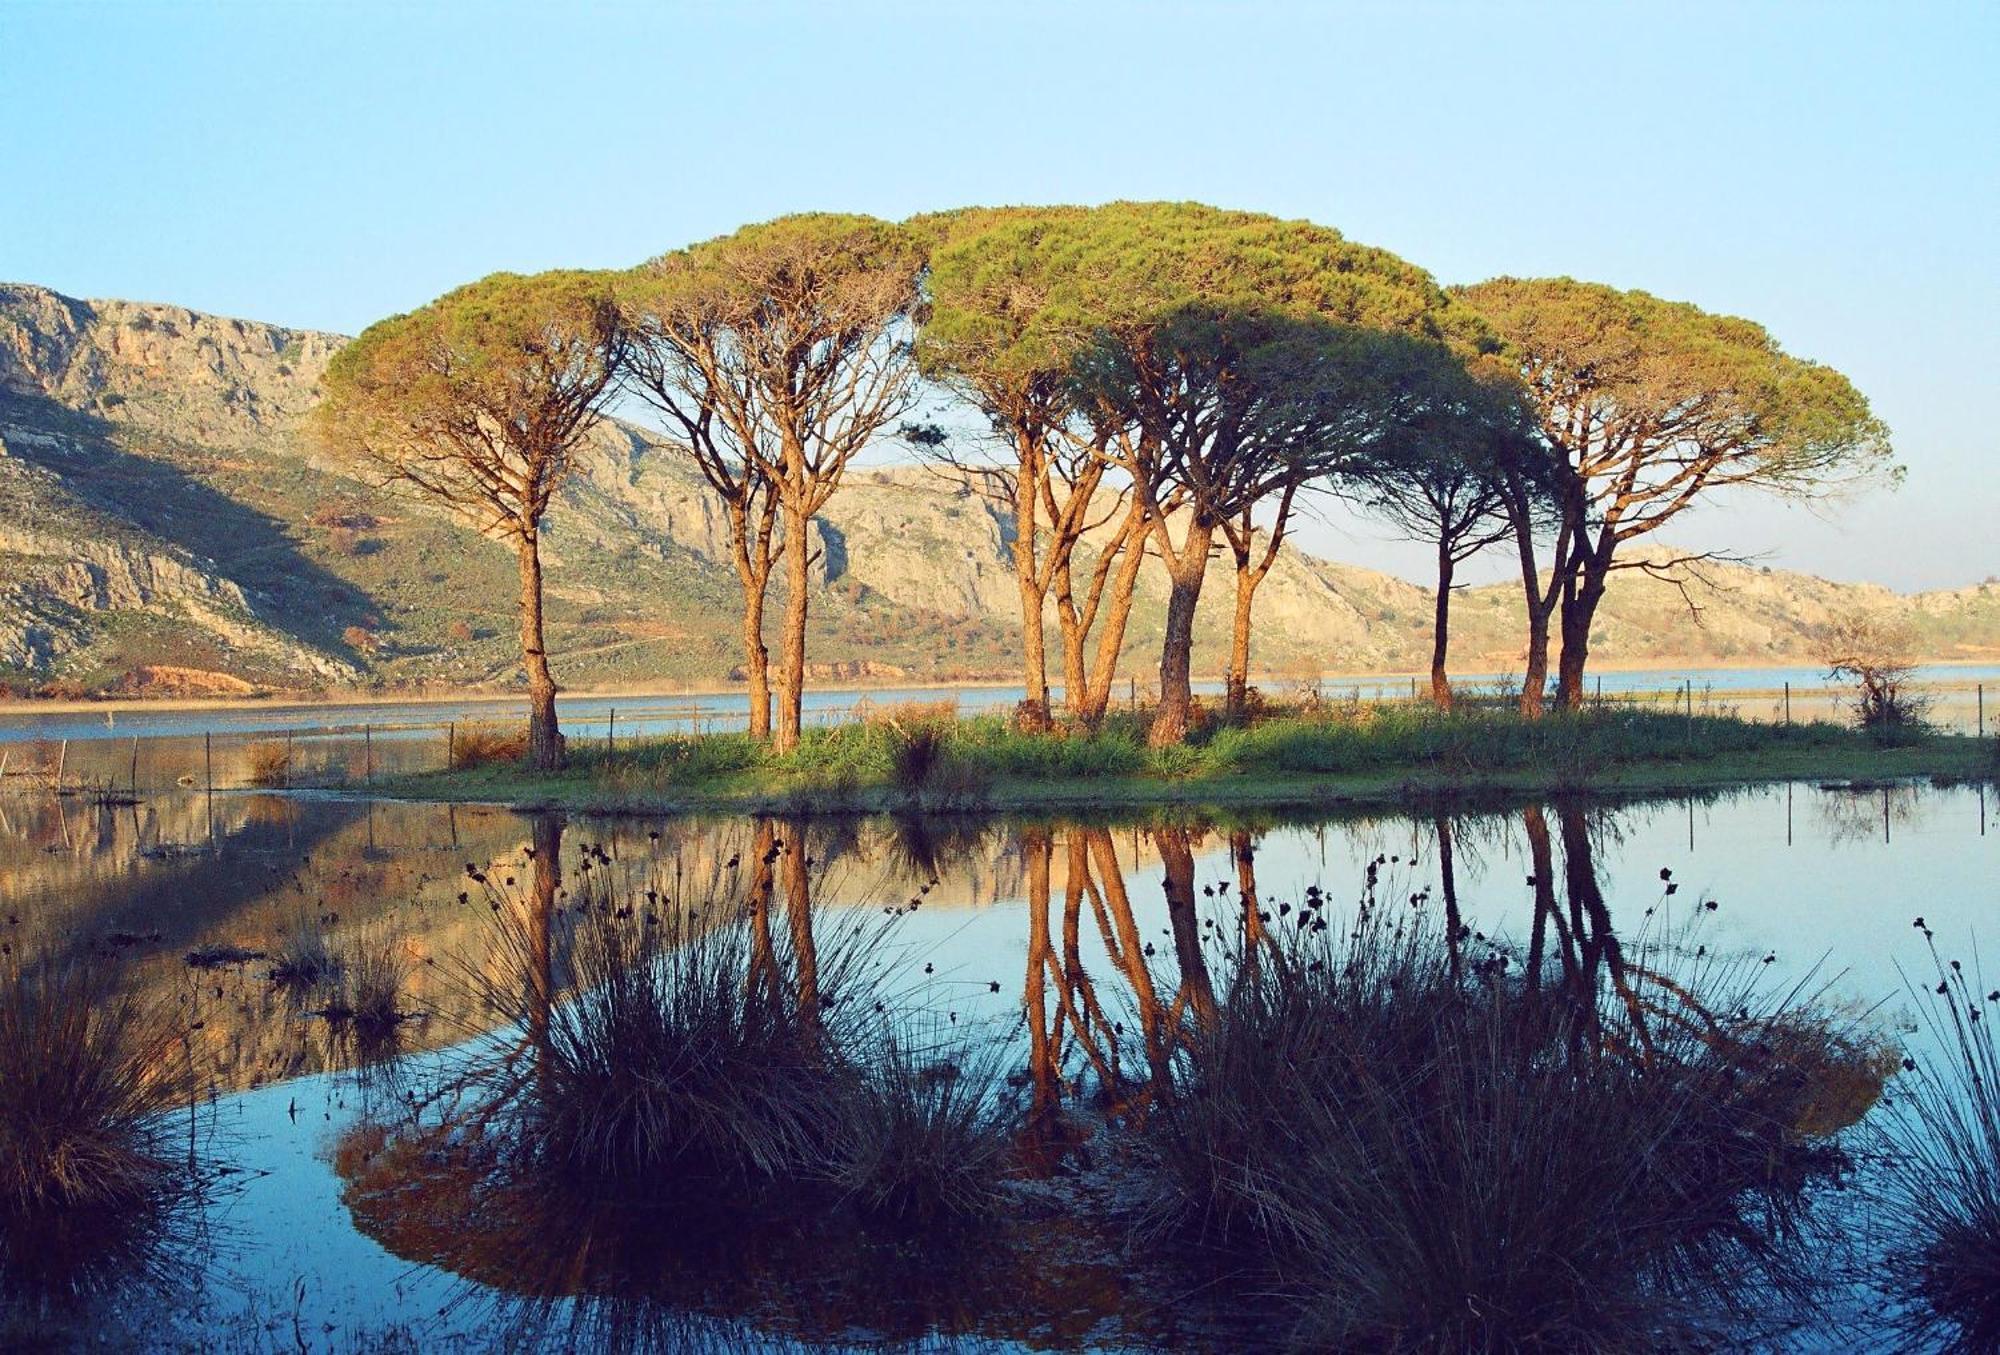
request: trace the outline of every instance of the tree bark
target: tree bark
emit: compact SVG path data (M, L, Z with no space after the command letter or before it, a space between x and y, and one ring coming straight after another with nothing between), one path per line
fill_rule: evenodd
M784 754L797 748L802 734L802 704L806 657L810 559L808 548L809 516L797 500L785 503L784 516L786 574L788 586L782 636L782 673L780 683L776 751Z
M537 532L531 528L518 536L517 553L520 581L520 639L528 686L529 708L529 748L531 764L538 770L554 770L563 766L565 745L558 726L555 701L556 687L547 659L544 638L544 593Z
M1185 738L1192 715L1191 656L1196 609L1204 580L1214 528L1197 521L1191 522L1178 556L1165 556L1171 582L1160 665L1160 701L1148 738L1149 746L1162 747L1180 743Z
M1047 675L1044 612L1045 590L1042 586L1037 556L1039 541L1037 513L1043 470L1042 455L1031 433L1017 430L1017 467L1014 479L1014 527L1013 558L1020 600L1023 639L1024 713L1029 729L1044 730L1048 727L1050 710Z
M1524 718L1539 718L1543 712L1547 685L1550 617L1557 591L1554 579L1545 593L1541 583L1534 542L1532 517L1524 491L1517 490L1510 504L1519 560L1526 613L1526 650L1519 707Z
M742 630L749 704L748 733L761 743L770 741L772 722L772 698L769 671L769 652L762 636L766 598L763 586L751 587L746 584Z
M1071 709L1086 728L1097 729L1107 712L1138 579L1146 557L1145 524L1137 508L1116 540L1122 554L1114 569L1107 574L1104 589L1091 606L1091 619L1099 624L1095 652L1088 679L1071 698ZM1076 668L1082 673L1082 651L1088 631L1080 626L1076 633ZM1100 617L1096 614L1100 606L1106 608Z
M1579 571L1581 577L1573 589L1565 587L1561 610L1562 649L1559 656L1557 697L1561 708L1573 711L1581 708L1584 701L1584 687L1592 625L1597 607L1604 593L1608 576L1609 563L1594 556L1582 562Z
M1226 682L1226 713L1232 721L1243 719L1247 704L1247 674L1251 644L1252 602L1259 578L1244 560L1238 560L1235 579L1235 599L1230 658Z
M1441 545L1438 557L1438 578L1434 607L1434 634L1430 673L1431 694L1434 705L1441 710L1449 711L1454 703L1447 667L1450 601L1455 562L1449 548Z

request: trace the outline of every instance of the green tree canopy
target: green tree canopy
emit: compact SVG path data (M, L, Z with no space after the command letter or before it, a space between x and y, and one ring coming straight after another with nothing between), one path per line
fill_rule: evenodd
M686 451L728 506L738 571L745 588L744 634L754 733L762 734L760 710L768 708L762 626L764 595L773 562L782 558L788 579L776 743L781 750L795 746L801 734L809 575L807 536L811 520L838 489L849 461L909 406L915 378L906 325L919 316L925 254L919 239L899 226L862 215L810 214L785 217L657 258L619 279L620 300L634 337L629 363L634 388L661 413L668 437Z
M552 496L571 470L575 453L598 420L624 358L624 330L605 274L554 272L531 276L498 273L449 293L426 307L377 323L337 354L329 367L319 419L322 436L336 452L366 459L385 483L402 484L442 503L515 546L519 568L521 642L529 689L531 754L539 767L556 767L563 755L544 640L539 530Z
M1763 326L1633 291L1564 278L1532 280L1501 278L1458 291L1503 338L1558 468L1560 512L1550 565L1562 608L1561 698L1569 705L1580 703L1590 621L1612 569L1660 569L1658 561L1619 561L1618 547L1660 528L1718 488L1747 487L1790 495L1817 494L1897 475L1887 430L1849 379L1832 368L1786 354Z

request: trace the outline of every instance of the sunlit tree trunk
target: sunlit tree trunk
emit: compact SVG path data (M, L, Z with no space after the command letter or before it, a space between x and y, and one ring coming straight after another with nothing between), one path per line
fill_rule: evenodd
M1453 703L1453 695L1448 677L1449 617L1451 593L1455 564L1450 547L1441 544L1438 555L1438 572L1434 608L1434 634L1430 673L1430 684L1433 703L1441 710L1449 710Z
M1184 742L1192 717L1191 662L1196 612L1207 568L1214 528L1198 519L1190 522L1184 542L1177 553L1162 552L1171 580L1160 664L1160 698L1148 741L1155 748Z
M531 528L518 533L517 548L520 582L520 639L524 667L528 681L529 719L529 752L532 765L539 770L560 769L564 760L564 742L557 723L556 686L548 663L544 639L544 591L537 532Z
M788 588L782 634L782 665L776 750L782 754L796 749L801 739L803 691L805 677L809 599L810 559L808 548L809 516L801 503L791 499L784 507L785 555Z

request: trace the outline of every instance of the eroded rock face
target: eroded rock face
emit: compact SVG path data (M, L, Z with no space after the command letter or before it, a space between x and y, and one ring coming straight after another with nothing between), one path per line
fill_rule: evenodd
M0 664L31 671L45 670L91 641L99 618L112 613L137 613L166 618L205 637L211 645L257 657L262 665L325 680L352 679L352 667L286 636L259 617L252 601L238 584L220 575L213 563L97 514L73 498L54 473L14 456L0 436L0 618Z
M183 441L218 447L249 448L294 424L318 399L320 379L334 352L346 341L339 336L208 315L169 305L121 301L79 301L33 285L0 284L0 393L48 399L73 410L105 416Z

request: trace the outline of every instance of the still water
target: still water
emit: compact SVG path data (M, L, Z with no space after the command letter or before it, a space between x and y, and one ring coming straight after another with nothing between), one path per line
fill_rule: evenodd
M121 805L23 794L0 797L0 891L10 945L35 953L120 954L135 986L192 1009L205 1099L189 1118L189 1136L230 1171L183 1258L185 1283L104 1316L105 1330L143 1344L338 1349L395 1337L423 1348L538 1342L563 1329L586 1268L570 1256L537 1256L533 1233L481 1248L454 1234L454 1203L362 1188L368 1125L423 1090L494 1022L468 978L494 965L493 904L467 881L474 870L510 898L529 888L536 859L586 863L672 901L718 897L758 858L774 860L794 939L893 914L879 940L892 987L933 1021L990 1034L1036 1103L1075 1100L1119 1053L1106 1028L1137 1029L1197 998L1199 935L1249 890L1262 900L1300 900L1315 885L1341 907L1361 898L1371 873L1380 898L1456 908L1469 932L1526 947L1553 905L1552 886L1590 876L1604 905L1590 927L1632 941L1671 928L1777 986L1799 983L1892 1033L1912 1029L1909 990L1931 963L1913 919L1923 915L1946 953L1969 955L1992 939L2000 892L2000 808L1987 790L1908 784L1857 790L1800 783L1698 799L1609 804L1574 801L1467 815L1075 822L854 820L806 825L741 820L533 819L503 809L299 795L162 793ZM859 1306L817 1295L677 1291L663 1309L673 1345L850 1345L930 1337L995 1348L1225 1346L1084 1241L1068 1259L945 1302L890 1286ZM394 955L405 1020L388 1051L351 1038L272 984L271 960L305 929L339 950ZM1795 1349L1842 1348L1828 1330L1789 1335Z

